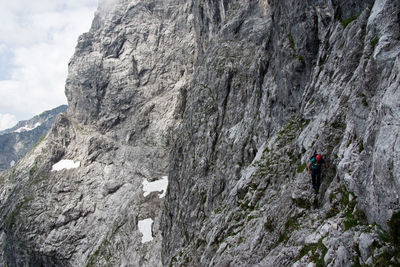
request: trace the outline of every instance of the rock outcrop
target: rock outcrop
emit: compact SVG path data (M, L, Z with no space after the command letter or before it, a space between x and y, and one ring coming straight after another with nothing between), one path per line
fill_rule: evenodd
M181 93L188 88L193 71L194 47L194 32L190 2L178 0L140 1L122 1L101 1L90 31L79 38L74 57L70 61L66 89L69 105L67 113L60 116L47 136L31 154L1 176L1 257L6 266L161 266L161 233L159 229L163 188L157 186L144 191L143 185L159 180L168 175L168 156L183 105Z
M308 266L396 265L400 263L399 163L400 34L400 2L377 0L326 1L228 0L207 1L193 0L102 0L90 31L81 36L70 64L66 90L69 106L67 113L59 117L45 139L27 156L0 176L1 220L0 256L6 266ZM318 194L314 194L306 165L315 151L323 155L331 167L323 170L323 181ZM166 175L169 183L166 191Z
M6 130L0 131L0 172L15 165L25 154L31 150L34 146L50 129L55 121L57 115L66 111L67 105L63 105L51 110L46 111L41 114L36 116L29 120L19 122L16 126Z
M304 266L313 262L320 266L346 266L378 263L384 265L391 261L399 263L398 242L397 249L382 252L388 239L378 238L381 227L393 234L394 228L388 227L387 220L398 226L399 188L399 99L400 1L355 1L194 1L194 13L199 53L195 70L193 87L188 92L183 120L178 132L179 137L174 146L170 163L170 184L162 223L164 264L177 266ZM332 166L325 171L321 189L315 200L311 188L311 179L305 167L314 151L322 153Z

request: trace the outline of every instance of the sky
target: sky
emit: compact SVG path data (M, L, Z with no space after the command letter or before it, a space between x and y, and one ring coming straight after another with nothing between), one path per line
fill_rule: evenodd
M89 30L97 5L98 0L0 0L0 131L11 127L21 120L26 120L45 111L67 103L64 90L68 67L68 63L73 54L79 35Z

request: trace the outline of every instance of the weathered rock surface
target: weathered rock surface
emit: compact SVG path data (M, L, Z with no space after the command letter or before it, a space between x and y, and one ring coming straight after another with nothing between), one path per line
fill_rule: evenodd
M42 114L36 116L29 120L19 122L16 126L6 130L0 131L0 172L15 165L15 163L23 157L26 153L30 151L33 147L50 129L55 121L57 115L66 111L67 107L68 106L64 105L51 110L43 112Z
M90 31L80 37L75 54L70 63L66 89L69 106L67 113L59 118L47 136L34 152L1 176L1 261L8 266L161 266L161 233L159 229L162 199L159 192L153 192L145 197L143 193L143 180L153 181L167 176L169 151L174 138L173 132L181 118L182 101L180 95L188 86L193 72L194 44L194 31L191 13L191 4L182 0L155 1L101 1ZM143 234L139 231L138 222L152 220L152 236L142 242ZM66 168L56 171L52 168L56 165Z
M181 266L305 266L309 265L346 266L378 263L384 265L400 256L398 249L388 257L380 248L388 245L378 237L379 227L388 229L387 221L399 210L399 116L399 103L400 1L349 1L193 1L199 55L195 70L193 87L188 92L183 120L178 132L170 163L170 184L162 224L164 236L163 243L163 264ZM332 168L325 170L321 191L314 202L310 179L304 168L314 151L322 153Z
M399 264L399 168L400 60L400 2L381 0L322 1L278 0L209 1L191 0L114 1L102 0L90 31L79 39L75 55L71 61L66 87L69 108L34 151L1 176L0 191L1 202L0 217L1 221L0 256L6 266L344 266ZM314 151L322 153L331 166L325 171L319 195L314 195L305 166ZM169 175L169 187L164 201L161 190L148 193L149 183ZM142 233L151 223L152 233Z

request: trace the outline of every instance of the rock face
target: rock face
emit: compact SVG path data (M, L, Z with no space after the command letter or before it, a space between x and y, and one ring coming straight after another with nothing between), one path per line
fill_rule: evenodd
M399 113L399 70L400 34L399 27L400 1L267 1L193 1L198 50L193 86L187 95L184 115L170 159L169 188L162 224L163 234L163 264L181 266L304 266L311 263L333 266L347 266L385 262L379 250L383 241L377 238L377 229L369 224L376 223L387 230L387 221L399 210ZM311 188L311 178L304 169L314 151L322 154L332 167L324 171L323 183L315 201Z
M182 101L181 92L187 90L193 73L194 43L193 17L191 13L191 3L179 0L156 1L101 1L90 31L79 38L75 54L70 63L66 89L69 106L67 113L59 117L48 135L33 152L16 166L3 174L1 178L1 257L6 266L161 266L161 233L159 229L162 198L161 192L150 192L144 196L143 181L152 182L168 175L168 158L170 147L174 140L174 131L181 118ZM151 226L152 233L143 232ZM145 230L139 229L138 225L145 225Z
M30 151L33 147L50 129L55 121L57 115L66 111L67 107L68 106L64 105L45 112L29 120L20 122L12 128L0 132L0 172L15 165L15 163L23 157L26 153Z
M80 38L70 66L66 89L69 106L67 113L61 116L43 141L13 168L3 173L0 178L1 224L0 255L6 266L309 266L399 265L399 163L400 65L400 2L377 0L328 1L226 0L215 1L185 0L119 1L102 0L90 30ZM323 170L323 181L318 195L313 193L306 165L314 151L322 154L331 167ZM164 200L163 191L167 175L169 186Z

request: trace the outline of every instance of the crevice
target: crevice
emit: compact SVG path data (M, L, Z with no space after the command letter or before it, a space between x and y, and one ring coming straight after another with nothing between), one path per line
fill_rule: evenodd
M229 97L232 89L232 83L233 75L234 74L230 73L228 75L226 89L226 93L222 102L221 116L219 112L213 129L213 133L215 133L211 146L211 151L210 156L211 160L207 162L205 169L205 174L207 175L209 171L210 167L210 163L208 162L216 162L217 155L216 154L216 149L218 141L220 137L222 128L224 124L226 113L227 106Z

